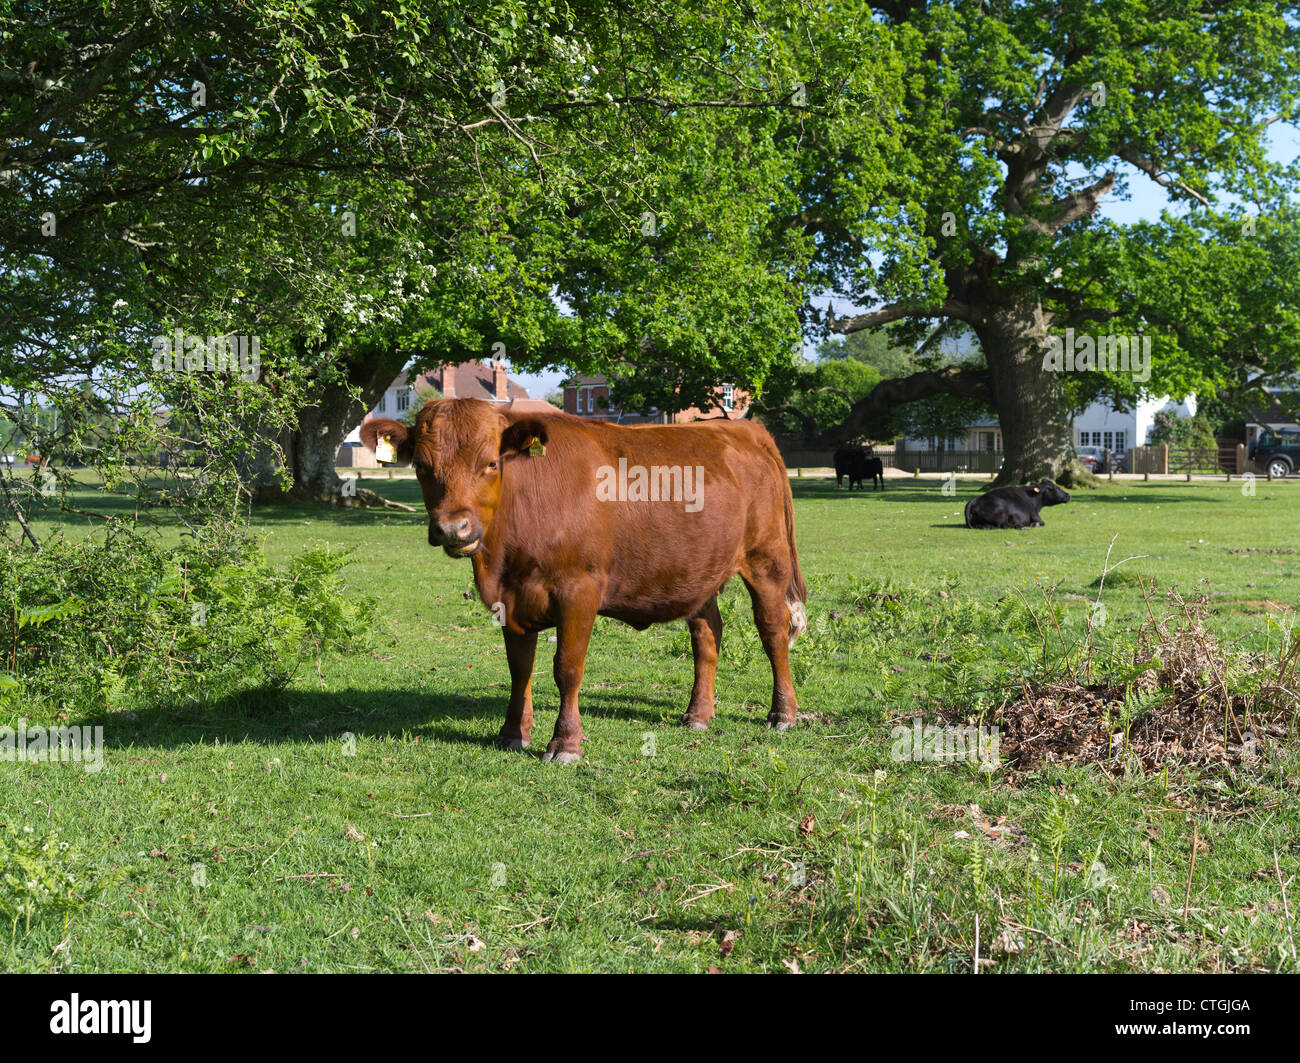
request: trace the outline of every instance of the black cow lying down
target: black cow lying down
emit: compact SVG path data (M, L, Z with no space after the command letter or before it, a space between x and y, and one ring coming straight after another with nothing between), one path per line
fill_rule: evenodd
M863 487L864 478L872 478L874 491L878 488L883 491L883 463L881 458L870 456L869 452L857 447L843 447L836 451L833 458L836 475L837 487L841 486L843 477L848 475L850 491L856 486Z
M971 528L1020 528L1045 525L1039 514L1043 506L1061 504L1070 501L1070 495L1052 480L1043 478L1038 484L999 488L969 501L965 508L965 525Z

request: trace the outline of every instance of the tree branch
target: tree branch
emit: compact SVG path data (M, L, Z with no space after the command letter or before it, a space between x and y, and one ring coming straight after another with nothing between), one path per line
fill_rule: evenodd
M845 318L832 318L830 325L832 331L839 334L847 334L869 328L873 328L909 317L934 318L938 317L953 318L971 323L975 321L977 316L973 307L957 299L946 299L936 306L918 307L896 303L868 313Z
M1182 192L1189 197L1194 199L1204 206L1211 206L1207 197L1176 178L1161 174L1157 163L1152 159L1143 155L1133 145L1124 145L1117 153L1120 157L1148 175L1156 183L1169 190Z
M953 395L993 403L988 369L966 366L947 366L939 369L922 371L905 377L880 381L872 391L854 404L841 424L823 431L808 439L807 444L816 449L828 449L869 433L872 426L897 406L938 395Z

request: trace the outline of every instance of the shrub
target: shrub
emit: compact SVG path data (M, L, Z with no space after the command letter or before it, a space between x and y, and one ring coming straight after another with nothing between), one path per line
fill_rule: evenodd
M278 572L248 536L216 530L185 538L184 546L166 550L155 539L116 525L102 535L75 542L55 541L39 554L11 551L0 556L0 704L62 708L121 708L135 702L207 701L249 684L283 686L293 679L303 661L329 647L363 641L374 615L374 598L348 593L339 575L349 557L323 548L307 550Z
M57 834L37 835L31 827L17 827L11 824L0 828L0 914L11 923L11 933L21 920L25 933L36 922L50 916L60 917L65 925L70 914L99 894L114 876L77 876L80 855L67 843L60 841Z
M1172 410L1162 410L1155 415L1153 426L1149 433L1149 442L1156 445L1167 444L1173 447L1204 451L1213 451L1217 449L1217 441L1212 427L1204 415L1188 418L1182 417Z

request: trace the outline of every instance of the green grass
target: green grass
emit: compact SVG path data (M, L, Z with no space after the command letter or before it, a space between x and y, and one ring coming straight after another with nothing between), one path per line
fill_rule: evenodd
M994 971L1295 970L1274 866L1296 873L1300 822L1294 761L1280 760L1254 773L1180 768L1154 775L1075 766L1025 775L890 760L892 721L941 704L975 708L977 691L1026 635L1018 591L1041 605L1042 586L1055 584L1070 636L1081 636L1112 535L1112 561L1139 554L1106 579L1107 641L1120 647L1145 613L1138 584L1119 572L1212 595L1214 629L1242 650L1277 644L1285 610L1300 605L1300 553L1300 504L1300 483L1260 483L1253 498L1235 484L1116 483L1044 512L1047 527L1023 532L964 530L961 508L981 484L971 479L945 498L939 480L891 480L885 494L836 492L832 480L794 479L800 555L810 589L810 632L793 653L801 709L813 718L785 735L763 729L771 682L738 580L728 586L715 726L704 735L675 727L693 678L684 624L635 631L602 619L592 640L582 698L586 760L568 768L539 762L557 707L548 643L538 648L534 750L510 755L491 748L509 688L499 631L470 589L470 567L425 546L423 514L288 507L256 512L270 557L282 561L313 541L357 548L350 581L380 598L384 625L368 654L324 659L281 694L252 690L205 709L163 704L69 720L104 725L108 754L99 774L70 765L0 763L0 821L56 834L79 852L73 878L103 891L70 916L0 927L0 966L8 970L605 971L972 970L976 949ZM418 506L415 481L374 478L366 486ZM960 807L973 802L1007 829L999 840L982 835ZM89 490L79 505L106 510L116 503ZM927 657L942 651L961 662L957 674ZM1193 831L1200 840L1188 891Z

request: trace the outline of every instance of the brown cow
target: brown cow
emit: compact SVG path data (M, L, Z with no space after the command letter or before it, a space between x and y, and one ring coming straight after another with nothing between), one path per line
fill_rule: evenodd
M775 677L769 725L783 730L794 724L797 709L787 652L806 625L806 592L796 552L791 492L782 460L767 430L750 421L716 420L681 426L622 426L565 415L513 413L486 401L435 400L421 409L412 428L384 418L364 422L360 434L367 447L387 439L398 462L414 465L429 515L428 542L455 558L470 557L480 598L502 623L511 678L511 697L497 744L510 750L529 746L532 721L531 683L538 632L554 626L558 632L554 674L561 700L556 729L543 759L565 762L580 760L582 734L577 701L590 634L597 614L612 617L637 627L686 618L691 634L696 678L683 724L705 730L710 722L721 629L717 594L730 577L739 573L750 591L756 624Z

